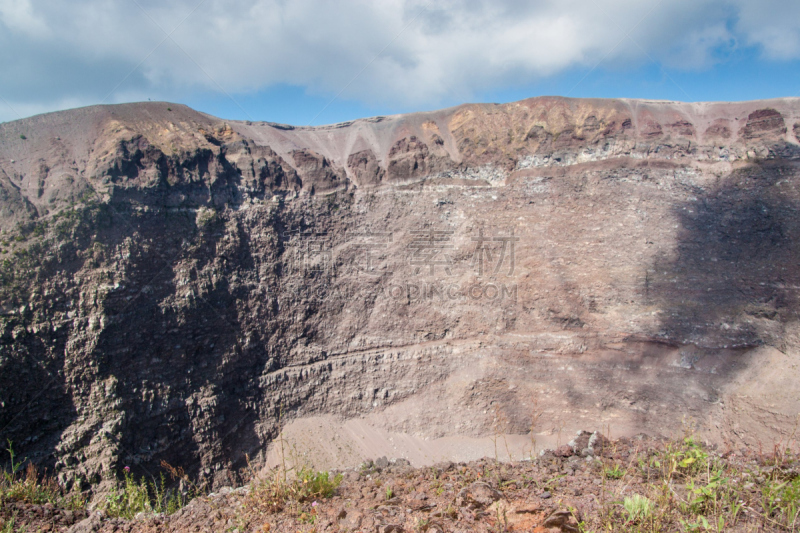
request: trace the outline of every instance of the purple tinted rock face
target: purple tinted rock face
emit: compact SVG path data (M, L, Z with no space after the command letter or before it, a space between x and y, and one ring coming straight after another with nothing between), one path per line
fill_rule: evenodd
M385 175L385 171L378 161L372 150L364 150L349 155L347 163L347 166L356 184L360 186L373 186L382 182Z
M762 389L742 392L752 403L736 409L794 409L794 401L769 399L794 375L790 361L799 356L800 224L800 177L796 168L799 103L794 100L732 104L691 104L543 98L502 105L468 105L448 110L313 128L222 121L173 104L131 104L81 109L0 125L0 439L11 438L19 454L53 468L63 478L89 482L125 465L152 470L163 460L225 485L247 455L260 459L285 422L325 415L370 421L385 430L428 438L528 434L534 421L565 435L610 415L628 433L680 431L682 412L721 426L730 440L762 437L792 418L781 411L761 424L724 409L743 382ZM767 367L782 369L764 378L756 372Z
M745 140L749 140L768 135L782 135L786 133L786 126L783 116L777 111L773 109L761 109L751 113L748 117L746 124L742 131L742 135Z

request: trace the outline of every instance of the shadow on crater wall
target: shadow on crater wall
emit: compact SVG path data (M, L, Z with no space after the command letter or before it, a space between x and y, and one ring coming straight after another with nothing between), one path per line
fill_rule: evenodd
M674 211L679 227L675 249L659 257L648 272L645 291L649 302L661 308L661 327L658 336L672 343L683 344L689 343L708 348L725 348L753 346L765 343L777 345L783 324L797 316L800 281L800 229L798 180L800 176L796 166L787 162L764 162L736 170L722 179L716 187L695 192L695 199L675 206Z

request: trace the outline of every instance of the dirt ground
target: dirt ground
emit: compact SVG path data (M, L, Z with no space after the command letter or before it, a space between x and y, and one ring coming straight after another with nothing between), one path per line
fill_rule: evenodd
M385 456L339 473L341 482L330 497L276 497L275 484L268 476L256 478L243 487L225 489L195 499L173 515L139 515L131 520L108 518L103 512L73 513L48 507L8 506L2 511L7 521L14 514L18 531L120 532L157 533L192 531L203 532L311 532L334 531L420 532L505 531L511 532L666 531L684 531L700 527L707 515L715 531L795 531L797 516L786 526L780 505L771 507L765 497L770 486L783 490L792 484L800 486L800 464L784 447L773 448L777 455L754 449L726 450L708 448L691 438L670 440L640 436L609 441L600 433L581 432L566 445L539 453L537 459L510 463L487 459L461 463L445 462L422 468L412 468L406 460L389 460ZM627 502L638 495L648 498L653 506L646 519L632 516ZM713 507L710 498L698 504L699 488L715 488ZM781 492L784 503L799 494Z

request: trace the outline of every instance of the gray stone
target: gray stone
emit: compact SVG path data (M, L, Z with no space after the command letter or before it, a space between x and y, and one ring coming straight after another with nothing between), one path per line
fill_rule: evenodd
M475 510L482 509L489 506L496 501L502 498L502 494L484 482L475 482L470 485L462 489L458 494L456 500L456 504L460 507L466 507Z

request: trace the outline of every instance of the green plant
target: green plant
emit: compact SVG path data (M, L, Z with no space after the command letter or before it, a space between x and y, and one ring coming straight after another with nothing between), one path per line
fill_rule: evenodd
M147 489L147 485L145 481L137 482L127 469L124 476L124 483L122 488L113 490L106 496L106 500L103 506L106 513L112 517L125 518L130 519L140 512L151 512L150 497Z
M577 524L577 528L579 533L590 533L588 528L588 524L583 520L581 520L577 510L575 507L570 506L568 509L569 512Z
M24 457L23 461L15 462L16 453L13 449L13 442L9 439L7 439L8 447L6 450L10 455L11 471L12 476L17 474L21 469L21 465L28 459Z
M298 501L303 501L316 498L327 498L332 497L344 477L340 473L331 478L329 472L315 471L307 467L302 467L297 475L297 497Z
M317 520L317 513L316 511L317 501L312 502L310 511L303 511L299 514L298 519L299 523L315 524Z
M508 525L507 510L500 506L495 507L495 525L490 531L504 532L508 531Z
M166 499L166 506L165 513L171 514L185 506L190 501L196 497L203 495L206 491L205 485L199 486L193 482L181 467L174 467L165 461L162 460L160 464L162 468L168 472L173 482L179 482L187 488L185 494L178 491L172 493L168 493Z
M23 529L17 529L15 526L16 519L13 517L7 521L0 520L0 533L20 533L26 531Z
M689 476L705 471L708 465L708 454L703 448L701 444L697 442L693 436L687 436L681 443L677 445L673 443L668 444L661 456L661 460L655 459L652 464L658 468L662 468L664 477L669 481L674 475Z
M694 520L689 520L679 519L679 523L683 526L686 531L713 531L715 528L717 532L725 531L726 522L724 516L719 516L716 523L712 523L704 516L700 515Z
M551 492L555 491L558 486L558 481L566 476L566 474L559 474L546 481L542 484L543 489Z
M678 520L686 531L698 531L702 530L706 531L710 530L710 525L707 519L703 516L699 516L696 520L691 521L682 519Z
M766 518L779 524L794 532L797 528L800 517L798 513L800 509L800 477L796 477L792 480L782 481L778 479L767 479L761 491L761 502Z
M143 478L137 481L127 466L124 470L124 481L122 487L114 489L108 494L102 507L109 516L130 519L134 517L139 513L162 513L171 514L184 506L190 498L185 497L179 493L167 489L165 477L162 472L158 480L147 481Z
M13 501L31 504L42 505L47 503L71 510L76 510L85 507L86 502L82 495L74 492L68 492L54 479L45 475L41 475L34 464L28 463L22 474L22 466L25 459L18 462L10 440L8 451L11 458L12 471L4 471L0 481L0 509L4 501Z
M695 483L695 480L689 480L686 485L688 493L690 510L695 513L703 513L707 511L716 511L716 509L722 493L728 483L728 479L723 477L721 471L715 471L709 475L708 483L704 484L700 483Z
M20 134L20 139L25 140L28 138L23 134Z
M218 220L217 212L213 208L201 207L197 209L195 221L198 228L204 228L212 224Z
M612 479L620 479L626 474L626 470L622 468L617 464L615 464L610 467L604 467L603 471L603 475L607 478Z
M315 471L307 466L298 470L294 479L289 478L282 472L278 471L270 478L261 481L252 485L248 496L249 506L262 512L273 513L278 512L291 502L303 503L307 501L328 498L334 495L343 478L340 473L332 477L329 472Z
M641 522L647 520L651 515L655 507L653 502L646 497L635 493L633 496L625 497L623 503L623 507L625 510L628 521L635 522Z

